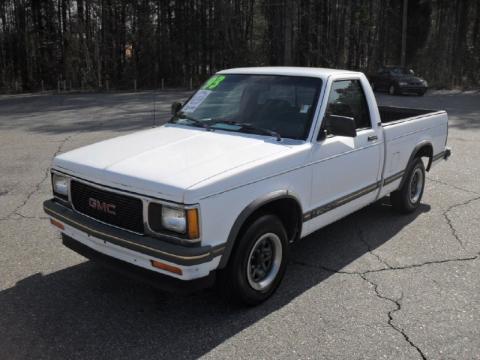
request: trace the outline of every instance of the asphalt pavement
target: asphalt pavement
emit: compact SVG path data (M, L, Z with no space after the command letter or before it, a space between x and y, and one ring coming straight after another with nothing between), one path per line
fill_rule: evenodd
M436 90L423 97L376 95L381 104L448 110L450 118L449 145L454 150L451 159L435 167L429 174L422 205L416 213L405 216L395 214L385 199L317 232L294 245L285 280L270 301L254 308L239 308L228 305L211 290L184 297L165 293L106 270L63 247L58 233L48 222L42 210L42 201L51 197L49 170L52 156L78 147L160 124L167 119L171 102L187 98L188 92L37 95L0 95L0 359L142 359L223 358L402 359L480 359L480 94Z

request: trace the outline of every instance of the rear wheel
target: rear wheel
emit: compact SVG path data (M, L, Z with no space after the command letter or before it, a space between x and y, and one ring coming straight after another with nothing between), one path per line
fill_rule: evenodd
M219 275L219 288L231 301L251 305L256 305L268 299L278 287L285 273L288 255L288 241L286 232L282 223L276 216L267 214L261 216L254 221L238 239L234 250L227 266Z
M401 188L395 191L390 194L390 199L393 207L398 211L405 214L415 211L420 205L424 190L425 182L425 168L421 158L416 158L410 167L405 180Z

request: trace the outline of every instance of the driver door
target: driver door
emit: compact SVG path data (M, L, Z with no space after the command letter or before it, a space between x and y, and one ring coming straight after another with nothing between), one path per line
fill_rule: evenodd
M357 136L353 137L337 136L320 131L317 141L313 144L312 157L312 174L311 207L304 220L310 223L309 233L358 209L375 200L379 183L381 162L383 158L383 141L381 129L376 124L372 124L370 113L360 79L349 79L332 81L325 114L353 117L355 119Z

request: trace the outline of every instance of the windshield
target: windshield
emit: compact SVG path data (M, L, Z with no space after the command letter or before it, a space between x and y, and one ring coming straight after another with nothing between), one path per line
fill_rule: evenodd
M211 129L220 129L229 131L257 133L279 137L305 140L308 135L316 103L321 87L321 80L317 78L283 76L226 74L228 75L215 75L206 82L183 107L180 113L170 121L187 125L207 127Z
M397 67L399 68L394 68L391 70L393 74L402 75L412 75L414 74L413 70L401 67Z

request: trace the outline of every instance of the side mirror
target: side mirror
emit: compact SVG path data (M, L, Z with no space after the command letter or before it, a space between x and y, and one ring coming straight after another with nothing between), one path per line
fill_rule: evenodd
M356 124L354 118L350 117L335 115L326 115L324 119L324 127L328 132L330 134L340 136L353 137L357 137L356 128Z
M182 108L182 104L179 102L173 102L171 106L171 113L172 115L176 115L181 109Z

